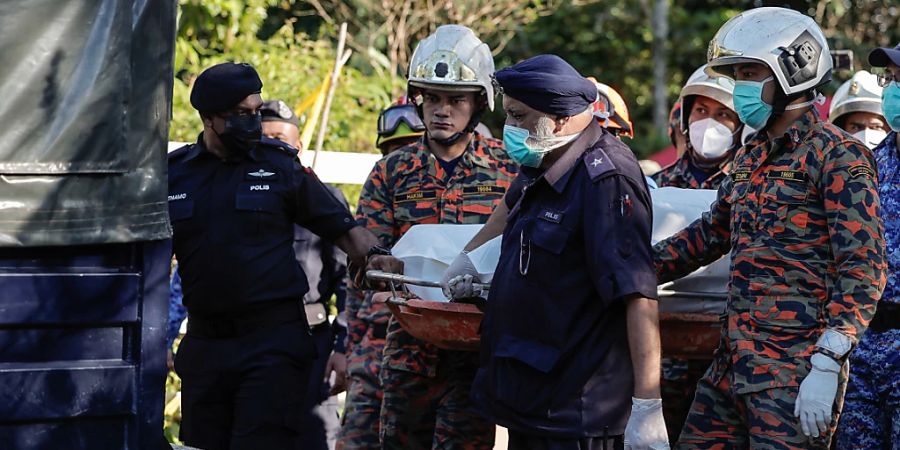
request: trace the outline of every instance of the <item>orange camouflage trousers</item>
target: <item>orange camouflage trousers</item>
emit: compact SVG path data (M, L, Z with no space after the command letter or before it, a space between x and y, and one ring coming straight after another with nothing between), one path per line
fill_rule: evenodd
M346 395L340 430L336 445L337 450L364 450L379 448L379 422L383 394L380 379L383 351L385 344L383 336L373 336L371 325L358 345L354 346L348 362L348 374L350 379Z
M382 449L412 450L425 449L490 450L494 448L495 426L473 411L469 399L471 384L478 366L478 352L438 350L437 369L434 376L383 366L382 383L384 387L384 397L381 414L381 439Z
M799 419L794 416L794 406L799 390L798 386L776 388L745 394L737 394L732 389L732 370L728 361L731 355L719 355L698 383L694 400L682 431L674 448L678 450L708 449L713 450L750 449L758 450L828 449L838 421L847 384L846 367L839 379L838 391L832 414L832 424L827 433L816 438L808 437L803 434Z

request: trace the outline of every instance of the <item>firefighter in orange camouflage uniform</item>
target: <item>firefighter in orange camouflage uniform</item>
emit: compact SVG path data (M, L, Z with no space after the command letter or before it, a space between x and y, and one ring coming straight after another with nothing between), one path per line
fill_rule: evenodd
M474 130L484 109L493 109L494 98L490 77L494 67L490 49L478 39L469 28L447 24L417 45L410 64L408 91L423 116L427 134L419 141L396 151L377 163L362 190L357 217L360 223L375 233L386 246L391 246L414 224L478 224L486 222L494 208L501 200L517 171L499 141L483 137ZM470 411L469 391L478 363L477 352L445 351L411 337L392 317L388 327L381 374L384 395L381 413L381 447L387 449L454 448L492 449L494 442L494 426Z
M390 313L384 305L371 302L372 293L349 288L345 313L347 318L347 350L348 358L347 371L348 383L340 429L336 444L338 450L364 450L379 447L379 425L382 396L380 375L383 350ZM384 156L418 141L424 133L425 127L415 105L407 103L405 96L393 105L382 111L378 118L376 146Z
M658 187L674 187L686 189L717 189L721 183L728 175L736 148L740 146L742 126L733 106L733 94L734 80L719 75L711 76L705 72L707 66L703 65L691 75L682 90L678 105L679 116L677 129L670 131L670 137L680 135L686 139L685 144L686 150L675 162L651 176Z
M709 46L709 68L735 79L734 104L742 122L761 131L736 153L730 176L724 180L712 209L685 229L655 246L657 270L662 283L685 275L731 251L731 276L720 345L710 368L698 384L696 395L676 448L776 448L781 449L828 448L840 411L847 380L847 356L869 324L885 283L885 252L873 152L848 134L819 118L811 105L817 96L815 88L830 81L832 65L824 35L812 19L792 10L780 8L756 8L740 14L723 25Z

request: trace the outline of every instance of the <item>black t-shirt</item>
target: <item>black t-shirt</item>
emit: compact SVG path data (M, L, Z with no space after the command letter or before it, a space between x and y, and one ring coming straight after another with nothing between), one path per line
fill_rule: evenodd
M452 176L461 159L461 156L449 161L446 161L440 158L436 158L440 165L444 171L445 175L444 179L449 180Z

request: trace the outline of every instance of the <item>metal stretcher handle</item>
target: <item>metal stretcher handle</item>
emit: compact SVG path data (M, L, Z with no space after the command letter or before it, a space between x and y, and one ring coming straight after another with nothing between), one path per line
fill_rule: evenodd
M419 286L436 288L440 288L443 286L438 282L429 281L398 274L391 273L375 270L370 270L366 272L366 277L373 280L397 283L409 284ZM490 283L473 283L474 289L489 290L490 288Z

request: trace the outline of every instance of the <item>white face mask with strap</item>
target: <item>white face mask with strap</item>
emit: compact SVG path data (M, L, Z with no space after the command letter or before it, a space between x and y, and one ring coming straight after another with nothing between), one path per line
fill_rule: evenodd
M723 124L711 118L705 118L691 123L689 127L689 137L693 150L697 155L706 160L717 160L722 158L732 146L734 138L734 132Z
M887 135L885 131L877 129L866 128L851 135L862 141L869 149L874 149L884 140Z

